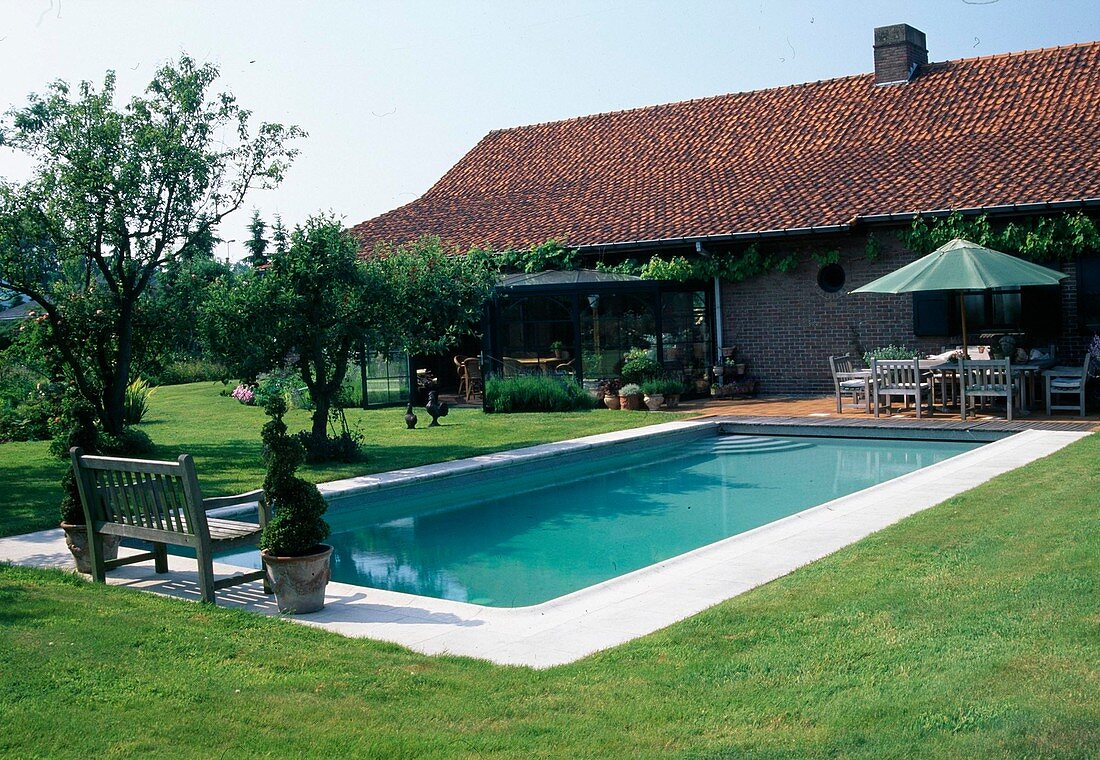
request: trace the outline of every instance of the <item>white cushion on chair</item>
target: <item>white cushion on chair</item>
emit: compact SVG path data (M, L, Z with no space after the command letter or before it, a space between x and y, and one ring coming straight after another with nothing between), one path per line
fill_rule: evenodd
M1082 378L1056 377L1051 380L1051 387L1064 390L1080 390L1083 380Z
M848 380L840 382L840 387L846 389L862 389L866 387L866 382L862 380Z

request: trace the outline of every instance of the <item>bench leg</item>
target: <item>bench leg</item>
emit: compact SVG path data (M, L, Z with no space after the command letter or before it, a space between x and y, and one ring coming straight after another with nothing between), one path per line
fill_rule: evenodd
M198 577L202 601L205 603L216 604L212 558L209 553L197 550Z
M94 581L100 583L106 583L106 571L102 536L89 526L88 529L89 538L88 543L88 550L90 555L91 574Z
M168 558L166 544L153 542L152 546L152 550L154 554L155 573L162 574L168 572Z

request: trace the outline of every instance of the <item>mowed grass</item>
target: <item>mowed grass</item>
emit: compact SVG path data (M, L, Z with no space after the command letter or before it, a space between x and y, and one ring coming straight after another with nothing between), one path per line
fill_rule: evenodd
M487 415L476 408L452 409L439 428L426 428L431 419L423 409L416 410L421 420L415 430L406 430L403 408L348 409L348 422L364 434L365 460L354 463L302 467L300 475L317 482L468 457L491 452L673 420L681 415L601 410L571 413L504 415ZM158 445L155 457L173 459L184 452L193 455L206 496L228 495L261 487L264 472L261 457L260 429L267 419L260 408L242 405L234 399L221 396L222 384L201 383L158 388L150 400L150 410L139 427ZM58 520L59 483L66 463L49 455L47 442L0 444L0 536L56 527ZM310 412L293 409L285 418L291 431L310 428Z
M120 589L91 585L59 572L0 568L0 752L15 756L148 756L565 757L1094 757L1100 742L1100 607L1096 591L1100 561L1100 434L928 510L796 572L654 634L570 665L539 672L458 658L421 656L388 644L346 638L297 624Z

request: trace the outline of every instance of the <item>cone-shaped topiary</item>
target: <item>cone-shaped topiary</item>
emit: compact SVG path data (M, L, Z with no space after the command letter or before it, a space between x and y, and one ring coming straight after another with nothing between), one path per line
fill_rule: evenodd
M262 429L263 453L268 469L263 485L265 497L274 515L261 536L260 548L275 556L286 557L305 556L318 551L318 545L329 535L329 528L322 516L328 505L315 485L295 476L296 469L304 460L306 451L298 441L287 435L287 428L282 418L287 409L286 402L281 396L274 396L265 405L265 411L271 418Z

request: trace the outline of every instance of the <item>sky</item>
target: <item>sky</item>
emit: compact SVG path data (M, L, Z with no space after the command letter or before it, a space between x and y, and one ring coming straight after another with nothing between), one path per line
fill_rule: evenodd
M158 66L184 53L220 67L219 89L231 91L260 120L297 124L310 134L299 143L301 153L279 189L253 193L243 210L223 223L221 255L239 258L251 208L258 208L268 221L276 211L291 225L318 211L334 211L351 226L419 197L490 130L655 104L871 72L873 27L905 22L925 32L932 62L1100 39L1100 15L1093 0L873 0L749 0L452 2L420 0L402 2L165 0L0 0L0 112L24 104L28 95L54 80L101 82L108 68L117 71L120 100L142 91ZM25 179L30 164L10 151L0 148L0 178Z

